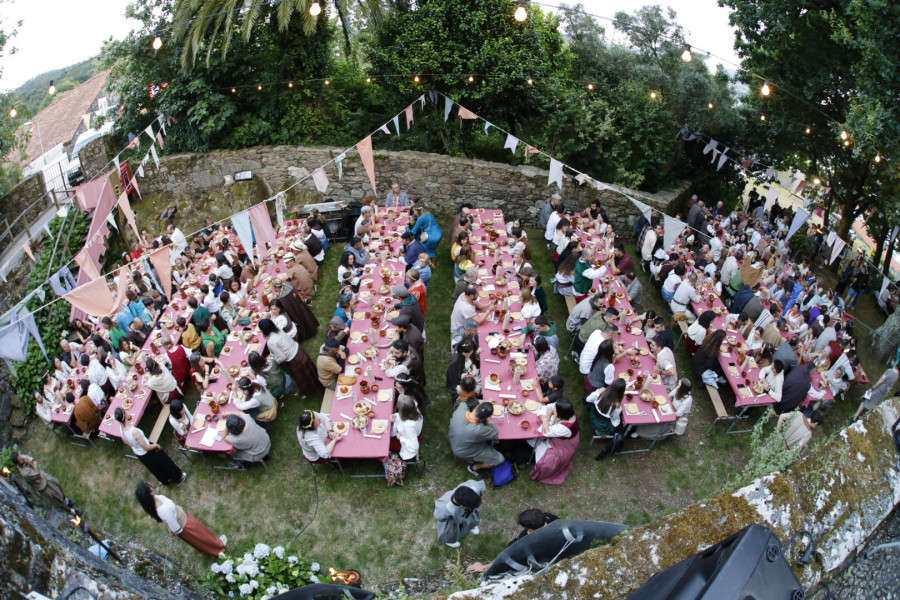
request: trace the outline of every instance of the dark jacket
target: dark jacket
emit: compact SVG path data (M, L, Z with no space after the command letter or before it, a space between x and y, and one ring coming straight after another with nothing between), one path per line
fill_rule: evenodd
M780 402L775 404L774 408L777 413L789 412L800 406L806 398L811 387L811 382L808 367L799 365L792 368L785 376L782 390L782 398Z

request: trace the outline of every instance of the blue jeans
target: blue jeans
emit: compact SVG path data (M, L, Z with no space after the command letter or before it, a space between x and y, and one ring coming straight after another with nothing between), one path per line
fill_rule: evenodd
M852 288L848 291L848 296L846 306L852 308L856 308L859 298L860 292Z

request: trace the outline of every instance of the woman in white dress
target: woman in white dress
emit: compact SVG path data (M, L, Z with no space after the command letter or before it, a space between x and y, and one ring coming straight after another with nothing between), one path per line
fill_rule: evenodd
M398 397L396 405L397 411L391 417L392 426L391 433L390 451L398 453L402 460L412 460L418 455L419 447L419 437L422 431L423 423L423 418L417 407L415 399L408 395L404 394Z

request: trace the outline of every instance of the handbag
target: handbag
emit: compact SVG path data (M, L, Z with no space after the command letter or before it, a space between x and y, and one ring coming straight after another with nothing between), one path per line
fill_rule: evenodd
M429 237L427 231L423 231L420 235L419 238L420 242L424 242L428 241Z
M516 477L512 464L509 460L504 460L502 463L492 468L492 478L494 487L498 487L503 486L513 481Z

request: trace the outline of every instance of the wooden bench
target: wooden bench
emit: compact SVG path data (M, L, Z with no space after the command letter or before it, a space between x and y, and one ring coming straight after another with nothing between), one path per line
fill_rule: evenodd
M734 421L725 434L736 433L743 433L751 430L732 431L736 420L747 418L743 414L734 416L729 414L725 407L717 388L706 384L706 389L716 413L716 418L707 430L704 435L708 435L719 421Z
M335 395L335 391L331 389L326 389L324 393L322 402L321 407L319 412L326 415L330 415Z
M575 296L564 296L567 306L568 312L571 313L571 312L575 307L577 303L574 297Z
M157 443L167 422L171 409L168 403L162 406L159 416L148 438L151 443Z
M676 323L681 332L677 341L676 342L676 346L680 345L681 342L686 335L689 327L685 320L680 320L675 322Z

